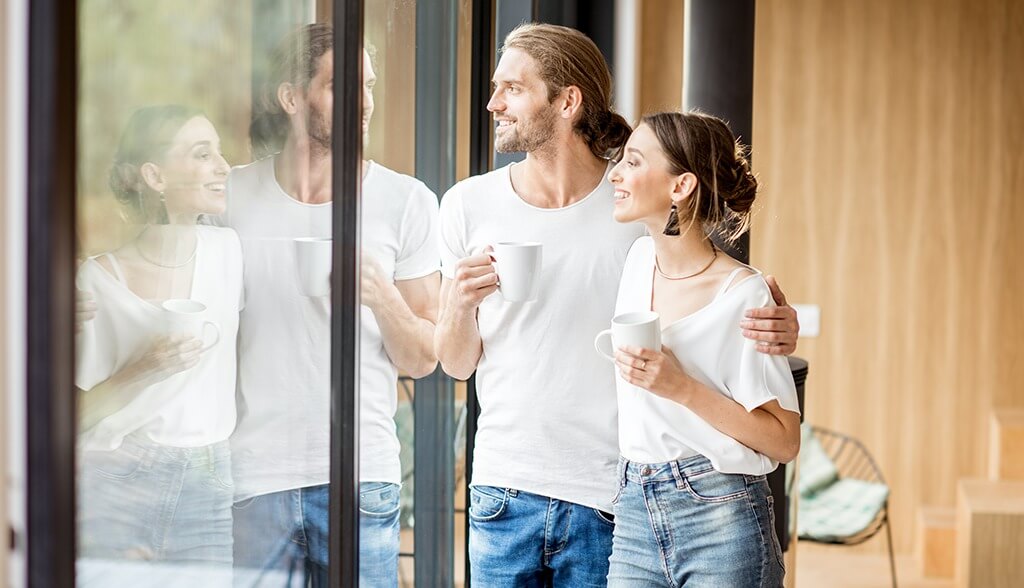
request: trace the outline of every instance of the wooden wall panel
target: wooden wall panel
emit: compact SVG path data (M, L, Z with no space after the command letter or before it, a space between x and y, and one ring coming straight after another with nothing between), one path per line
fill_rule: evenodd
M416 47L416 0L368 0L365 6L364 24L365 40L375 48L374 65L377 81L374 92L375 109L370 125L369 140L365 147L366 157L400 173L415 175Z
M638 3L639 12L639 29L636 40L639 45L639 60L640 74L638 78L637 115L680 109L682 105L683 45L683 2L679 0L645 0Z
M754 264L778 276L791 301L818 304L822 312L821 337L801 340L798 354L811 361L807 392L807 420L856 435L874 452L892 487L893 523L898 550L910 552L918 505L954 506L957 478L983 476L987 462L988 420L992 406L1024 406L1024 363L1021 359L1024 288L1024 111L1024 3L1007 0L928 0L882 1L775 0L757 4L753 162L763 186L751 246Z

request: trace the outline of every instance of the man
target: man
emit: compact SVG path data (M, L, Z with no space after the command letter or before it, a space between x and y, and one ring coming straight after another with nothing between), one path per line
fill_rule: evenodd
M476 440L470 507L470 559L473 582L485 586L605 586L612 541L611 499L616 488L616 398L613 368L591 348L594 334L607 327L613 313L618 282L629 246L644 229L613 221L613 187L606 179L610 153L625 143L630 131L624 120L610 110L611 79L605 61L594 43L580 32L563 27L528 24L509 33L493 77L494 89L488 107L496 119L495 148L502 152L527 152L526 160L458 183L441 202L442 273L441 312L434 343L445 372L462 379L475 372L481 412ZM526 303L505 302L497 292L497 278L487 246L502 241L538 241L544 245L538 300ZM766 353L792 353L797 333L795 314L775 288L780 308L756 310L759 320L743 326Z
M292 239L299 237L329 237L332 233L331 153L333 52L331 26L318 24L304 27L281 45L275 59L273 83L253 126L253 146L279 147L277 154L233 171L229 179L229 205L223 221L237 231L243 243L246 297L239 334L239 421L232 439L235 486L235 559L238 585L280 585L280 580L263 580L254 571L304 569L313 586L327 586L329 477L330 299L303 297L298 288ZM421 182L368 161L363 161L363 244L360 395L360 574L362 586L397 586L400 469L399 446L393 419L397 405L397 371L416 377L426 376L436 367L432 341L439 288L435 196ZM365 135L373 112L372 88L375 79L369 56L364 54L363 130Z

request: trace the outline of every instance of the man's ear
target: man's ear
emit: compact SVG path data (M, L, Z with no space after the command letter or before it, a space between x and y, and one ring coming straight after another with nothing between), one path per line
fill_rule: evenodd
M577 86L568 86L562 93L562 102L561 117L567 119L573 119L582 109L583 98L582 93Z
M161 193L165 191L167 184L165 179L159 166L151 162L147 162L140 167L140 174L143 180L150 189L156 192Z
M696 190L698 183L696 175L691 172L686 172L676 177L671 194L671 199L677 206L681 204Z
M289 82L286 82L279 85L277 89L277 98L280 105L284 112L290 115L298 113L298 88Z

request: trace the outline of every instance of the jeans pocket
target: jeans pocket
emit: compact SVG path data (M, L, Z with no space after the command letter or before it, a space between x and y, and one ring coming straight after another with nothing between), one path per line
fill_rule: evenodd
M232 508L236 511L241 511L249 509L256 505L265 495L257 495L233 503Z
M360 484L359 510L362 515L371 517L386 518L394 515L400 509L400 493L398 484L381 482L368 482Z
M591 511L592 510L597 518L602 522L610 526L614 527L614 516L611 514L592 507Z
M727 502L744 498L748 496L746 481L743 475L724 474L714 470L688 475L684 478L686 488L690 495L699 502L708 503L718 503Z
M90 451L83 456L84 465L87 470L91 470L101 477L119 481L126 481L135 479L143 469L147 453L142 451L126 451L122 448L111 451Z
M509 497L507 489L488 486L473 486L470 490L470 500L469 515L474 521L481 522L493 520L499 517L506 509Z

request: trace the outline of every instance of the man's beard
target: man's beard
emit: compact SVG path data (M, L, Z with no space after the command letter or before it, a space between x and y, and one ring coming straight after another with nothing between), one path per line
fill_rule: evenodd
M552 107L542 107L529 118L529 124L525 118L518 118L513 129L501 135L495 135L495 150L500 153L527 152L527 153L535 151L541 147L553 137L557 115Z
M319 110L313 109L310 111L309 130L309 136L311 147L323 153L329 153L332 148L332 140L331 127L326 118Z

